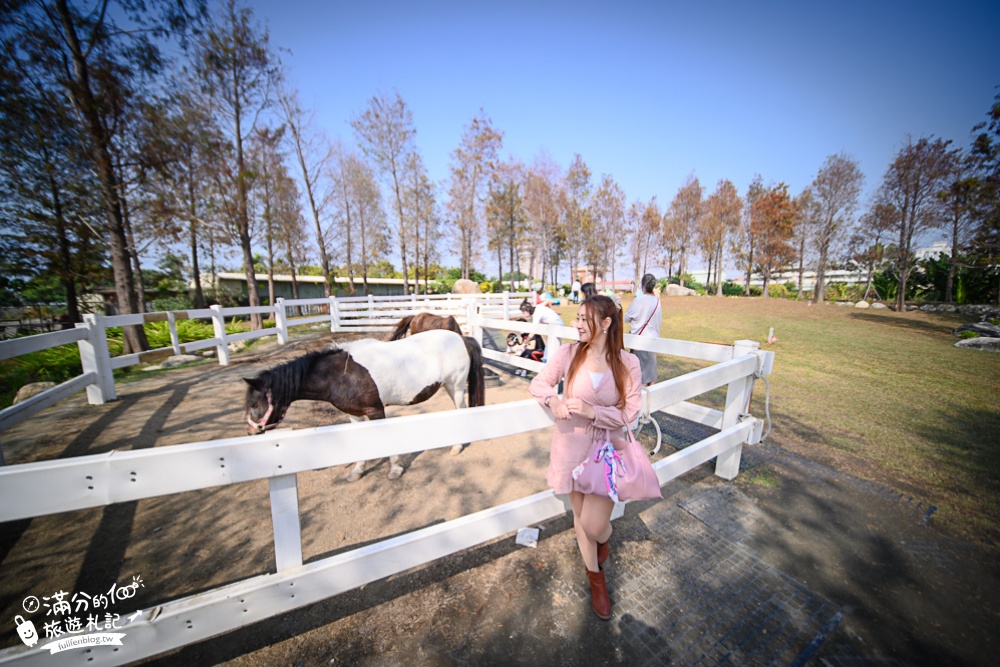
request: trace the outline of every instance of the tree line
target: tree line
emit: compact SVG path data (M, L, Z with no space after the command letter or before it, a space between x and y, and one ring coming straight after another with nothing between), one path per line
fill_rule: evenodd
M70 322L80 320L80 294L105 281L113 285L119 313L140 313L147 300L142 258L149 249L186 247L184 264L194 283L194 307L207 303L201 273L236 260L246 273L250 305L259 305L255 266L267 270L272 301L274 272L296 274L318 271L330 296L335 278L346 277L349 289L367 291L369 278L387 273L388 257L399 257L405 291L429 290L446 249L459 258L461 277L472 277L476 266L495 266L498 280L528 273L555 285L566 267L623 273L636 280L655 265L682 282L698 257L708 269L709 288L721 296L726 266L739 267L748 291L751 275L763 277L765 298L777 274L798 271L816 270L815 300L822 301L829 267L860 266L871 280L890 269L896 277L898 306L905 300L915 263L914 245L929 228L946 230L951 244L945 300L953 300L963 274L985 274L991 298L997 299L997 190L1000 174L1000 95L965 150L934 136L905 141L869 202L860 202L865 179L856 161L844 153L829 156L807 188L794 195L785 183L754 178L742 197L731 181L722 178L711 193L692 175L662 208L657 199L631 201L611 174L594 175L580 154L564 169L543 153L527 164L513 157L502 159L504 133L481 108L470 120L450 157L449 177L439 184L431 180L418 147L412 111L397 92L376 92L350 122L352 136L330 138L302 105L266 30L249 8L231 0L210 7L205 0L128 0L75 3L68 0L34 0L4 4L0 41L0 215L5 281L45 276L59 283ZM141 326L126 330L127 351L146 348Z

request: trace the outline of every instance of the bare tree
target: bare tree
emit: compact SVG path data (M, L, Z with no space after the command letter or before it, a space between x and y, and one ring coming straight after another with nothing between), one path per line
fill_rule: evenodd
M893 207L898 213L896 220L898 239L896 259L899 282L896 298L896 307L899 312L905 311L906 291L910 273L915 263L913 244L925 230L940 226L942 218L940 192L946 188L949 171L948 141L932 138L921 138L915 143L911 140L901 149L885 174L878 194L882 202Z
M600 185L594 194L593 200L594 238L598 246L598 251L601 255L601 263L611 269L612 283L616 281L616 265L625 244L625 210L626 196L620 185L609 175L604 174Z
M523 203L529 231L525 239L529 256L527 272L534 275L535 258L541 259L542 269L540 278L545 279L545 267L548 260L559 254L559 247L565 238L561 223L567 208L565 187L559 174L559 167L545 155L539 155L525 176ZM571 230L571 234L577 234L577 230Z
M357 155L337 146L334 151L331 178L335 185L333 202L335 206L334 226L342 242L350 293L355 294L355 273L360 271L364 293L369 293L369 274L372 266L385 258L391 244L391 233L382 203L381 192L373 169Z
M710 274L713 266L715 267L715 278L716 296L722 296L723 268L727 241L739 228L742 205L735 186L728 179L723 179L718 182L716 190L707 200L704 207L705 212L699 226L699 238L704 254L708 261ZM711 286L708 281L705 288Z
M237 7L236 0L226 0L220 18L199 38L197 69L215 107L227 120L228 125L225 130L232 147L234 163L227 173L236 197L229 206L233 234L242 253L243 265L247 281L250 307L261 306L254 266L249 208L250 172L247 168L244 144L255 130L259 116L269 104L272 85L277 74L270 49L268 30L255 23L252 9ZM258 330L263 325L260 313L250 315L251 329Z
M405 293L409 293L407 240L408 235L403 203L403 191L404 171L407 157L413 148L413 138L416 134L411 111L397 91L392 99L381 92L370 99L367 109L351 121L363 152L372 159L384 177L389 179L394 200Z
M503 133L493 128L491 119L481 108L464 132L459 145L452 153L450 196L453 202L452 207L458 240L457 248L461 259L462 277L468 279L472 265L476 258L483 205L487 194L487 188L498 163L498 156L502 145Z
M702 197L703 189L697 178L692 175L678 191L670 205L668 214L673 224L677 243L679 263L678 268L678 275L686 274L688 267L688 257L693 248L694 237L702 212Z
M813 303L822 303L824 299L826 267L837 240L845 238L844 231L853 225L853 216L864 181L864 176L855 161L844 153L828 156L812 184L812 204L815 208L810 220L813 224L811 231L817 255L816 282L813 297Z
M955 286L957 271L961 261L960 257L972 237L976 210L976 192L979 181L973 174L973 166L968 156L963 154L961 150L956 150L949 153L949 169L947 185L938 195L942 203L951 242L951 249L949 259L949 267L945 289L944 300L952 303L955 299Z
M297 94L280 84L277 93L277 100L281 110L283 119L287 126L289 138L299 173L299 177L308 205L308 211L313 225L315 242L324 276L324 293L328 298L333 292L331 282L331 264L326 242L323 217L325 209L332 193L330 185L321 179L329 172L332 149L324 137L312 128L312 116L301 109Z
M754 243L756 250L756 265L763 277L763 298L769 298L769 288L773 275L788 263L794 256L794 248L791 243L795 218L794 203L788 194L787 184L780 183L763 190L754 200L749 214L753 220L751 226L754 231Z

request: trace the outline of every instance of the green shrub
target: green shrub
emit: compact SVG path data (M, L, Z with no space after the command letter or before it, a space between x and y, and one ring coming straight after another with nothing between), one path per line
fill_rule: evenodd
M789 295L787 288L782 284L769 284L768 291L769 297L774 298L787 298Z
M745 292L745 288L743 285L727 280L722 284L722 292L724 296L742 296Z
M965 339L978 338L979 336L975 331L968 330L960 332L959 336L961 339Z

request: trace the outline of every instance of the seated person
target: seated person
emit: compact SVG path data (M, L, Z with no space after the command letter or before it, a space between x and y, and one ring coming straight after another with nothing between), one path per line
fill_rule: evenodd
M524 346L517 334L512 332L507 335L507 344L506 353L520 356L524 350Z
M520 357L528 358L537 361L542 361L545 348L545 344L541 335L526 333L522 333L522 350Z

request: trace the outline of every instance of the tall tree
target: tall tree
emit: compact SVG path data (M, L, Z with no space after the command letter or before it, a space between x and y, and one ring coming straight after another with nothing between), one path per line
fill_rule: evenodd
M779 271L794 257L794 248L792 244L795 216L794 204L788 193L788 187L784 182L764 189L754 200L750 212L754 234L756 265L763 277L763 298L769 298L769 288L774 274Z
M970 246L977 265L984 269L993 270L995 279L995 303L1000 306L1000 272L996 269L1000 261L1000 93L997 93L987 115L987 120L973 127L974 137L969 153L976 180L975 189L976 218L977 222Z
M394 201L394 210L397 220L398 239L404 284L404 293L410 293L407 244L408 233L403 204L404 171L407 157L413 148L413 139L416 133L411 111L397 91L392 98L382 93L372 96L365 111L351 121L362 151L371 158L383 176L388 179Z
M668 215L672 222L678 250L678 274L682 275L688 272L688 256L693 251L694 237L702 212L702 199L703 189L696 176L691 175L685 182L678 191L670 205Z
M391 244L391 233L382 202L382 195L373 169L356 154L337 146L334 152L333 172L331 177L335 185L334 209L334 227L342 241L350 292L355 293L355 274L360 272L364 293L370 293L368 280L372 276L372 267L384 260Z
M734 239L733 250L738 266L742 267L744 274L745 295L750 295L750 283L755 264L756 228L757 219L753 214L755 204L764 194L766 189L759 174L754 176L748 188L744 202L745 214L742 218L742 224L738 234Z
M705 203L703 216L699 228L699 238L710 267L715 266L715 285L717 297L722 295L723 270L727 241L739 228L742 205L736 187L727 179L721 179L717 184L716 190L708 198Z
M913 244L925 230L941 225L941 200L937 195L946 187L949 170L948 141L931 138L919 138L915 143L911 140L901 149L885 174L879 193L880 200L894 208L899 212L896 220L898 239L896 258L899 286L896 297L896 307L899 312L905 311L906 291L910 273L916 262Z
M225 0L220 16L198 40L197 65L201 80L218 112L226 118L226 132L234 154L229 176L235 197L230 208L232 218L230 222L238 245L242 252L243 266L247 281L250 307L261 306L253 261L251 225L249 214L249 195L251 174L247 166L244 144L254 132L260 113L269 106L272 89L277 73L270 47L268 31L256 23L251 8L237 6L236 0ZM263 325L260 314L251 314L251 329L258 330Z
M25 277L57 276L66 300L68 324L80 321L79 292L107 260L95 243L90 230L99 211L99 190L85 157L79 149L80 135L70 116L72 112L58 88L40 80L7 50L14 45L4 42L0 51L0 127L0 262L6 275Z
M511 276L509 291L514 292L514 256L518 240L522 236L527 220L523 198L521 192L524 180L523 165L513 161L500 165L495 172L486 209L488 248L496 253L498 275L498 280L502 287L503 277L503 260L506 252L509 262L508 266Z
M626 235L625 216L626 195L620 185L610 175L604 174L593 198L594 238L598 246L595 253L602 257L601 263L610 269L612 282L616 281L616 266L624 248Z
M598 273L606 267L601 266L602 254L596 244L592 240L594 236L594 222L592 204L591 170L580 154L576 154L567 171L566 180L567 205L565 215L569 244L574 248L571 257L577 250L584 265L590 266L593 280L597 280Z
M502 145L503 133L495 129L489 116L481 108L465 130L458 146L452 153L450 197L453 201L454 219L458 236L458 248L461 261L462 277L468 279L472 265L475 261L483 207L489 183L497 166Z
M873 280L875 271L881 268L886 258L886 247L884 242L891 231L896 228L899 212L890 204L876 200L861 217L850 243L853 250L851 259L866 270L866 284L863 298L867 299L873 288ZM876 298L883 299L888 295L876 294Z
M938 195L942 202L946 226L949 233L951 245L948 262L948 273L945 286L944 301L949 302L955 301L955 289L957 273L968 244L971 240L976 210L976 191L979 182L973 172L973 165L969 157L960 150L949 152L949 172L946 186Z
M9 4L5 9L5 20L11 41L16 44L15 57L35 67L63 90L75 112L88 160L92 163L100 188L111 260L119 311L125 313L142 312L135 291L135 279L129 257L120 187L112 153L114 127L108 123L108 112L129 103L125 94L132 81L151 78L162 72L164 63L159 48L162 40L185 34L204 9L204 3L198 0L150 0L146 2L123 1L116 11L108 11L107 3L102 3L98 11L71 6L68 0L41 0ZM141 326L129 326L124 330L126 351L146 349L147 343Z
M626 218L628 229L627 237L629 242L628 250L633 269L633 280L638 285L642 275L646 273L650 254L655 252L655 241L660 232L661 217L655 195L649 203L644 205L641 201L637 200L630 205Z
M297 94L280 83L277 90L277 98L284 122L288 128L288 135L298 169L298 176L307 202L309 215L313 225L314 237L324 277L324 293L328 298L333 293L331 281L331 264L324 231L325 209L332 194L330 184L323 179L329 173L332 149L324 137L313 128L311 115L302 110Z
M797 299L801 299L803 295L803 280L806 258L809 246L808 244L811 237L810 231L818 227L817 216L818 210L810 187L806 187L795 199L795 206L796 214L793 232L793 242L795 249L795 258L797 277Z
M529 231L524 237L524 242L528 255L527 273L534 277L536 259L541 261L542 267L540 278L545 280L545 266L549 260L558 256L565 239L562 228L563 216L567 209L565 185L561 179L559 168L548 156L542 154L537 156L525 177L523 203Z
M844 153L828 156L812 184L812 204L815 208L815 216L811 218L815 224L811 230L817 254L816 281L813 298L814 303L822 303L824 299L825 285L825 272L832 250L839 239L845 239L845 230L849 229L853 223L853 217L864 182L864 177L856 161Z

